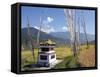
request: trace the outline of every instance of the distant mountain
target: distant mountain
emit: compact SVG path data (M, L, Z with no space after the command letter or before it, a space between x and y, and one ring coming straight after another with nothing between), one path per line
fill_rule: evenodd
M50 34L55 37L64 39L67 40L65 39L70 39L70 35L69 32L51 32Z
M67 44L65 43L69 44L69 39L65 40L66 39L56 37L50 34L48 34L44 32L40 31L40 41L41 41L45 40L50 39L55 42L56 42L57 45L64 44L64 43ZM23 41L21 41L23 45L25 45L29 44L29 39L30 39L28 35L28 34L27 30L28 32L27 28L22 28L21 33L21 40ZM37 41L37 39L38 29L31 27L30 28L30 33L32 37L32 40L33 38L35 45Z
M91 41L90 40L89 44L95 44L95 40Z
M70 35L69 32L54 32L50 33L50 34L55 37L65 39L63 40L70 39ZM86 41L85 34L84 33L80 33L80 41L81 43L85 43ZM95 39L95 35L87 34L88 41L91 42L89 41L94 41Z
M44 40L46 40L50 39L55 42L56 42L56 46L58 46L61 45L59 46L64 45L69 45L70 43L70 36L69 32L53 32L49 34L48 34L44 32L40 31L40 42ZM25 48L29 48L30 44L29 43L30 37L28 35L27 28L22 28L21 31L21 39L22 41L21 42L24 47ZM39 30L35 28L31 27L30 26L30 31L32 38L34 41L35 46L36 46L37 40L37 35ZM93 41L94 43L95 37L94 35L87 34L88 40L90 42L92 42ZM85 35L82 33L80 35L80 39L81 43L86 43Z

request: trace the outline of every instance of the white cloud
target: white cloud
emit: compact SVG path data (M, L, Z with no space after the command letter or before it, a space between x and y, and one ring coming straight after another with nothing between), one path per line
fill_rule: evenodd
M55 31L54 27L49 24L54 20L52 17L48 16L45 21L44 19L42 22L43 27L42 25L41 30L42 31L46 33L55 32ZM33 27L39 30L39 26L38 26Z
M50 29L45 29L45 31L46 33L55 32L55 29L52 27L48 28Z
M65 31L67 31L68 30L66 26L64 26L61 28Z
M52 17L47 17L47 20L50 24L54 19Z
M52 26L51 28L50 25L46 25L48 26L46 28L45 26L41 28L41 31L49 34L51 32L55 32L55 30ZM39 30L39 27L37 26L33 27Z
M53 18L49 16L47 17L46 18L46 19L41 22L44 24L50 24L53 20L54 22L54 18Z
M34 26L34 28L39 29L39 27L38 26Z

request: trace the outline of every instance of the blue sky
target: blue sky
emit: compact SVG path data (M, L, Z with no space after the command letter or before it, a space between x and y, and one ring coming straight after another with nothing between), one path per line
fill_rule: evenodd
M39 29L40 23L40 16L42 20L42 28L41 30L47 33L54 32L65 32L67 31L66 22L65 16L64 13L64 9L52 8L35 7L22 6L21 10L21 14L22 28L27 27L27 16L28 16L30 24L30 26L35 28L38 29ZM81 10L76 10L76 17L82 17L84 14L84 16L86 23L86 29L88 34L95 34L95 11L91 10L83 10L83 14L81 11ZM83 29L81 26L80 30L83 34Z

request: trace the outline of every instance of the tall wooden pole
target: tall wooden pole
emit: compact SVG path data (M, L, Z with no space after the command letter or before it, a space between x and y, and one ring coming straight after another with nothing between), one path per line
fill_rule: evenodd
M38 54L38 59L39 57L39 53L40 41L40 34L42 26L42 20L40 16L40 25L37 36L37 42ZM38 62L37 63L38 65Z
M88 40L86 30L86 24L84 18L84 17L83 15L82 25L84 32L86 40L87 48L89 47L88 42Z
M39 46L40 39L40 35L42 24L42 20L40 16L40 24L37 36L37 46Z
M27 17L27 28L28 32L29 40L31 47L33 57L34 61L35 64L35 60L34 47L34 43L31 32L30 31L30 26L28 16Z
M64 9L65 17L66 17L67 27L70 34L70 37L71 41L70 42L72 51L73 51L75 57L77 51L76 44L76 30L75 17L75 10L71 9Z
M80 18L78 18L77 23L77 27L78 25L77 30L77 39L78 45L77 43L78 47L78 52L80 49Z

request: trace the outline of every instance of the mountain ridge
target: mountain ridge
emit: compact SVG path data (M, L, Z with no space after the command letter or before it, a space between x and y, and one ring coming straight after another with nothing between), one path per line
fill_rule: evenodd
M56 45L61 45L62 44L66 45L70 45L70 37L69 32L54 32L56 33L53 32L48 34L44 32L40 31L40 42L46 40L50 39L55 42L56 42ZM28 46L29 42L30 39L28 35L28 31L27 27L23 28L21 30L21 43L24 45L28 45L26 47L30 46L29 45ZM36 45L37 41L37 35L39 30L33 27L28 28L30 29L30 34L32 35L32 39L34 39L34 42ZM84 34L82 34L80 35L81 39L80 38L81 42L81 43L85 43L86 42ZM92 35L93 36L88 35L88 40L89 38L88 42L89 40L90 42L96 40L93 38L96 38Z

